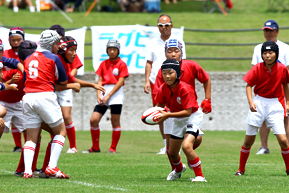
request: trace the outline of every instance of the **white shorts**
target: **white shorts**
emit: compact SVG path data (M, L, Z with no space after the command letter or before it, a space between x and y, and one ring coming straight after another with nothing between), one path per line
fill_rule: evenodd
M27 128L38 128L42 125L41 124L43 121L48 124L52 128L57 126L63 122L63 119L61 109L58 103L57 102L57 97L55 93L53 92L40 92L38 93L26 93L23 97L23 112L25 120L24 127Z
M281 104L278 100L278 98L270 98L270 99L262 97L258 95L256 95L253 100L256 105L257 112L251 112L251 110L248 111L248 114L246 119L246 123L249 125L254 126L258 128L262 126L264 121L266 122L267 128L272 128L274 134L285 134L284 121L284 110ZM253 127L247 127L246 131L246 135L257 135L258 130L254 129L249 129Z
M123 87L124 86L120 87L118 91L112 95L108 101L104 105L108 106L116 104L123 104L124 98ZM114 88L115 84L108 84L110 85L105 85L103 86L106 90L104 95L101 94L102 98L103 97L110 93L113 88ZM96 104L97 105L99 105L97 101Z
M60 106L68 107L72 107L73 105L73 98L72 89L68 89L68 90L59 91L55 91L55 93L57 96L57 100Z
M23 125L24 121L25 121L24 116L22 110L22 101L21 101L14 103L10 103L2 101L0 101L0 104L4 106L5 107L7 112L4 118L3 117L5 124L6 128L8 128L8 130L4 130L7 134L11 128L11 123L13 123L15 125L19 132L23 132L25 129Z
M198 109L199 110L193 113L188 117L184 118L174 118L174 121L172 130L171 135L175 136L179 138L183 138L186 132L189 131L196 132L202 128L203 116L202 110ZM203 131L202 134L203 136Z

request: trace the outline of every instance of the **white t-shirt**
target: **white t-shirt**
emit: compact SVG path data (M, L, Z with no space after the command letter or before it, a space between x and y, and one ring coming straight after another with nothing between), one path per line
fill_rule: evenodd
M166 60L165 51L165 41L162 40L160 36L152 39L150 41L148 45L145 62L146 61L152 61L152 67L149 79L154 85L155 83L156 77L160 68L161 68L162 63ZM183 48L183 55L182 59L186 59L185 45L182 39L181 41L176 35L172 34L171 35L169 39L177 39L182 42Z
M276 42L279 48L279 54L278 61L286 66L288 66L289 64L289 45L281 41L277 40L277 42ZM253 65L257 65L255 64L263 62L261 55L261 48L263 44L258 44L254 49L254 51L251 64Z

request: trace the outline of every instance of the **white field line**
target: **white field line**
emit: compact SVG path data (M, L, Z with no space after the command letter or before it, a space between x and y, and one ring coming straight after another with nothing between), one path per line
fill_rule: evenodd
M100 188L104 188L111 189L115 190L128 191L127 189L119 188L112 186L99 185L95 184L88 183L79 181L70 181L69 179L69 183L70 182L81 185L86 186Z

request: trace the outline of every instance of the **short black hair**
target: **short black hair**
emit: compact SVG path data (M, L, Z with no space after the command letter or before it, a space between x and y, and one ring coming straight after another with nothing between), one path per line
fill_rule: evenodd
M163 15L160 15L157 22L159 22L159 19L164 16L165 16L169 17L170 21L170 23L174 23L173 22L170 16L166 14L161 14Z

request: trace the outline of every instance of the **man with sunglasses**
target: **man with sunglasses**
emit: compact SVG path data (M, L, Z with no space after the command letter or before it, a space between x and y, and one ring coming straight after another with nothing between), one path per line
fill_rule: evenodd
M282 42L276 39L279 33L279 27L276 21L272 20L267 20L264 24L263 28L262 29L264 33L264 38L268 41L275 41L279 48L279 52L278 61L279 62L283 64L289 69L289 46L283 42ZM262 145L259 149L257 153L257 155L262 154L269 154L270 152L268 148L268 137L270 132L270 128L267 128L266 124L264 122L262 126L259 130L261 141L261 145ZM255 65L264 61L263 60L261 56L261 50L262 44L258 44L255 48L251 64ZM289 131L288 116L287 118L285 111L284 114L284 121L287 138L288 142L289 140ZM283 96L279 98L279 102L285 107L285 100L284 96Z
M144 92L148 95L151 89L152 102L154 107L157 104L154 100L155 96L153 93L154 86L157 74L162 64L166 59L166 57L164 53L165 45L165 41L169 39L179 39L176 35L172 34L171 31L173 27L173 23L171 18L169 15L163 14L159 16L158 21L158 28L160 32L160 36L154 37L156 38L151 39L148 45L146 57L145 77L145 81ZM163 132L163 124L159 124L159 128L165 145L165 147L161 148L159 153L157 154L166 154L166 140L165 136ZM186 59L185 48L185 46L183 48L183 59ZM182 45L186 45L184 43L181 39Z

